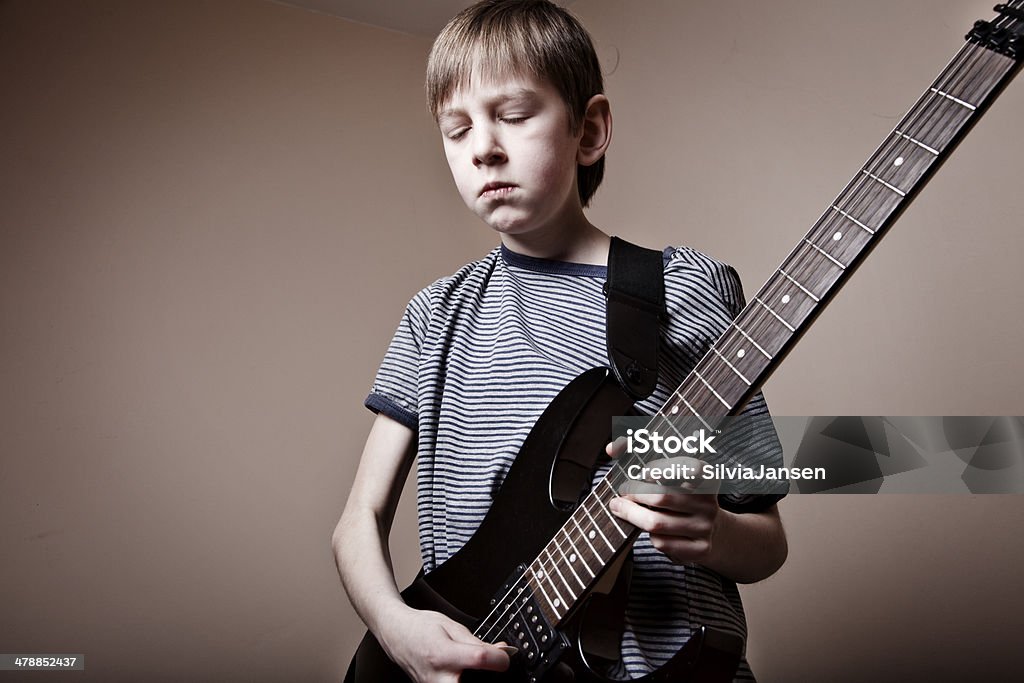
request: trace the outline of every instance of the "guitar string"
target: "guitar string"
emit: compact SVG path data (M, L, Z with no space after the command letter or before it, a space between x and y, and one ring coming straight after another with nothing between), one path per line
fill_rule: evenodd
M967 43L953 60L955 62L961 57L968 53L972 54L967 55L976 67L978 60L979 62L978 56L987 57L990 55L994 54L993 51L983 48L972 43ZM540 566L544 576L549 578L549 582L553 588L557 588L551 578L550 570L547 569L543 558L545 554L548 556L548 565L555 567L557 573L557 562L551 554L549 547L545 547L545 548L538 557L534 561L531 566L539 561ZM629 479L626 475L625 470L621 467L621 463L615 463L615 465L604 478L604 482L617 476L621 476L624 478L618 483L620 484ZM951 69L948 65L947 68L940 76L936 83L942 83L942 79L951 75L955 78L965 78L971 75L970 70L962 71L962 73L958 73L956 69ZM563 534L578 556L582 557L584 553L580 549L576 541L573 540L572 532L568 531L564 525L559 531ZM524 574L524 576L517 580L499 603L504 602L510 594L516 590L525 579L528 586L532 583L531 578ZM496 626L499 630L499 633L508 628L508 626L514 622L515 614L503 626L499 623L496 623L487 630L488 637L491 637L491 632ZM574 601L578 599L576 592L570 585L562 573L558 572L558 574L564 585L568 588L573 600ZM554 545L554 549L564 556L564 552L557 538L558 532L556 532L555 536L548 546ZM578 509L583 508L585 512L592 513L589 509L591 503L589 499L594 495L592 491L584 500L583 504ZM865 167L866 168L871 165L873 159L877 160L884 158L886 153L883 153L880 149L871 157ZM858 182L854 183L855 192L859 192L867 183L862 179L858 179ZM498 608L495 608L481 622L481 624L477 631L489 620L493 618ZM574 522L574 526L578 526L579 530L580 538L586 540L583 534L582 528L578 524L571 516L570 520ZM927 106L921 108L921 110L916 117L918 120L927 113ZM665 415L659 414L655 419L662 418L670 425L672 424ZM595 550L594 553L599 563L605 564L603 559ZM673 393L673 396L678 395L679 399L683 398L680 389ZM513 612L521 617L523 617L521 610L517 607ZM561 601L563 608L564 606L567 612L570 607L572 607L563 601ZM911 113L904 117L904 121L910 120L913 114L913 109ZM767 285L769 290L773 289L774 285L770 279ZM612 486L609 481L609 488L614 492L619 487ZM905 149L909 147L912 143L904 140ZM784 278L778 278L776 282L785 282ZM587 564L588 571L589 573L594 574L594 573ZM940 89L949 89L947 85L943 85ZM937 124L939 122L934 120L927 123ZM909 131L912 127L908 125L904 127ZM725 372L724 368L719 365L721 372ZM671 400L666 403L666 405L676 402ZM889 142L889 138L883 144L884 147ZM693 415L699 419L702 417L698 414ZM557 611L553 610L552 610L557 618L558 616ZM916 134L920 135L921 131L915 130ZM709 355L704 357L706 360L712 356ZM601 503L599 497L594 499ZM508 613L508 607L507 606L504 613ZM749 305L745 310L753 308ZM534 588L540 588L542 589L539 584ZM964 121L970 120L970 115L966 120ZM897 140L895 144L899 144L899 140ZM761 315L769 315L768 313L764 313ZM727 327L727 333L731 330ZM926 97L929 92L931 91L926 91ZM998 82L998 77L994 81ZM894 137L891 133L890 138ZM499 619L499 620L503 618L504 614ZM931 163L936 162L933 159ZM814 228L812 228L812 233L814 232ZM724 338L725 334L721 336ZM594 580L592 577L591 582ZM790 256L793 256L792 252Z

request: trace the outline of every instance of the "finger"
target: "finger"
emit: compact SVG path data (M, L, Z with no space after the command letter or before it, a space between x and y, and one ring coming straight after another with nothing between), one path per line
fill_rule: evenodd
M697 514L707 514L713 512L718 506L716 497L711 495L687 493L676 490L664 490L660 491L627 493L623 497L646 507L690 515Z
M676 564L683 564L693 562L701 562L707 559L710 553L711 546L710 538L694 539L652 534L650 540L653 547L665 555Z
M625 452L627 444L627 440L624 436L620 436L613 441L606 445L606 454L612 458L617 458Z
M444 626L445 630L452 642L454 648L450 650L451 661L446 660L446 665L453 665L461 670L467 668L497 671L504 671L509 667L510 657L519 650L515 647L509 646L503 641L497 644L489 644L479 639L463 625L457 622L452 621Z
M715 514L688 514L647 507L625 498L616 498L611 501L610 508L613 513L638 528L649 533L695 539L708 538L713 532Z
M620 495L634 496L639 494L658 495L676 495L689 493L694 491L693 484L687 483L667 485L663 483L656 483L644 480L628 479L620 485L618 491Z
M453 643L449 651L450 663L458 670L472 669L498 672L507 670L510 664L510 657L500 647L483 643L476 645Z

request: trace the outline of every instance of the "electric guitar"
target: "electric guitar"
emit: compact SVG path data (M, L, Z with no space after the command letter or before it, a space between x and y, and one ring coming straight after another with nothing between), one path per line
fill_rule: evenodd
M610 513L608 504L626 478L616 467L574 506L553 503L565 498L548 489L559 464L579 453L599 453L607 441L612 416L627 414L632 402L607 368L595 368L574 379L550 404L528 436L487 516L473 537L459 552L426 576L421 576L401 594L412 607L439 611L467 625L482 640L494 643L503 641L519 649L507 673L464 672L463 681L551 682L563 679L556 664L568 665L578 681L606 682L588 659L586 607L596 584L639 535L639 531ZM695 420L711 429L723 418L740 411L1020 68L1024 52L1024 0L996 5L996 19L976 22L959 51L706 354L653 419L672 425ZM701 627L665 666L639 681L731 681L744 645L738 637ZM347 671L346 683L409 681L368 632Z

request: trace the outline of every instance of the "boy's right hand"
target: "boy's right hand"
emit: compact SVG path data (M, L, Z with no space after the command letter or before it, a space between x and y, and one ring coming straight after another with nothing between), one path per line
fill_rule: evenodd
M417 683L458 683L460 674L467 669L504 672L510 665L509 655L497 645L485 643L474 636L466 627L438 612L417 610L403 604L395 608L382 623L378 640L390 657Z

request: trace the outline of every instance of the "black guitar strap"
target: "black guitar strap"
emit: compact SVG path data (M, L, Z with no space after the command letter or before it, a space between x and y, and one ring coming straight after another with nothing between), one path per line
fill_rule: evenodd
M656 386L658 362L659 321L665 314L665 305L663 275L663 256L661 252L636 246L617 237L612 237L608 266L608 277L605 285L607 349L612 368L621 386L637 401L650 395Z
M604 288L606 299L606 332L608 353L612 368L620 385L635 402L647 397L655 390L658 373L659 324L665 313L664 280L664 264L662 252L640 247L616 237L612 237L608 267L608 277ZM587 606L584 623L579 634L580 643L590 662L610 664L618 659L632 567L630 554L619 563L618 572L608 593L594 592Z

